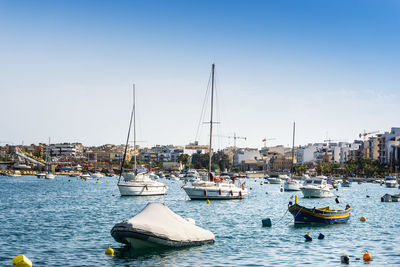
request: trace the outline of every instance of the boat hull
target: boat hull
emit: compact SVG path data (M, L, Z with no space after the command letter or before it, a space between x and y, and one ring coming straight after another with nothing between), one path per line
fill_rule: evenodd
M300 191L301 184L293 182L285 182L284 185L284 191Z
M330 190L326 189L308 188L301 188L302 193L305 198L329 198L334 196L334 195Z
M129 245L133 248L138 249L150 248L171 247L179 247L200 245L208 243L214 243L214 240L192 241L191 242L177 241L172 240L154 236L149 234L140 233L133 230L121 230L116 227L111 230L111 234L114 239L118 242L123 243Z
M270 184L282 184L283 182L283 180L279 178L270 178L272 177L268 178L267 179Z
M237 199L241 199L248 195L248 193L247 189L243 190L244 189L228 190L220 189L216 187L210 188L206 188L198 187L186 186L188 187L183 187L183 188L191 200L202 200L206 199L213 200L222 200Z
M123 184L119 184L118 186L121 196L146 196L163 195L166 193L167 189L168 188L164 185L135 185Z
M55 175L51 173L47 173L49 174L46 174L45 179L54 179L55 177Z
M390 183L386 182L385 184L387 188L395 188L399 185L396 183Z
M295 204L289 207L289 212L293 215L295 224L334 224L347 223L350 218L351 213L351 209L349 208L343 211L326 211L319 209L312 209L306 208L297 204Z
M103 178L105 176L102 174L98 173L95 173L91 174L91 177L95 179Z

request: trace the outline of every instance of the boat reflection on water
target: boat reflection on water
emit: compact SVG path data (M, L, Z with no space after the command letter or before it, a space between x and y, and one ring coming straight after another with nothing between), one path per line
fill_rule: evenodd
M210 249L210 246L213 246L214 242L200 246L178 247L173 248L171 247L145 248L140 249L134 248L128 245L123 246L118 248L114 248L115 252L115 257L122 259L142 260L145 261L156 258L158 259L157 265L162 264L162 260L161 259L165 258L165 263L169 262L171 258L178 258L191 257L196 254L196 251L201 252ZM135 265L140 262L135 261Z

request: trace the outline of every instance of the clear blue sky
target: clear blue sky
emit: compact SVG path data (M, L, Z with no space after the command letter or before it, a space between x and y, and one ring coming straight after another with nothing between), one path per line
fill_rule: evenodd
M217 134L224 135L236 134L248 137L247 141L238 141L239 146L261 147L263 137L278 138L268 144L290 144L293 120L297 125L296 145L322 141L327 138L353 141L363 129L386 131L392 126L399 126L400 72L400 1L392 1L178 1L8 1L0 0L0 106L2 111L0 131L0 141L11 141L17 144L46 142L49 136L56 142L82 142L87 145L97 145L107 143L124 143L130 115L132 82L137 84L138 138L147 142L141 145L168 144L184 145L194 140L212 63L217 65L220 119ZM216 149L234 144L231 139L217 138ZM204 128L200 141L206 144L207 133Z

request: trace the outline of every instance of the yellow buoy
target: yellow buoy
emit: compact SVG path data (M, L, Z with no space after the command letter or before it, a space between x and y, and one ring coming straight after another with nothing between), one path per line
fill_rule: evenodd
M110 180L106 180L106 183L110 182L108 181Z
M98 179L96 183L99 183L99 181Z
M372 258L369 252L367 251L366 250L363 256L363 260L366 261L371 261Z
M114 254L114 250L110 247L109 247L105 250L105 254L111 256L115 255Z
M360 221L365 222L366 221L366 217L362 216L360 219Z
M210 202L207 198L206 203L209 204L210 204Z
M25 256L21 254L13 258L13 263L14 267L32 267L32 263L30 259Z

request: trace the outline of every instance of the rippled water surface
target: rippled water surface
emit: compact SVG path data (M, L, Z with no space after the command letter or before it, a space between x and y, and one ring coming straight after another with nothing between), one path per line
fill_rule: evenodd
M365 250L369 251L374 259L369 266L400 266L400 203L380 203L380 197L387 193L398 193L399 189L390 189L378 184L355 184L349 188L339 188L338 194L342 202L336 205L334 199L307 199L299 198L299 204L310 207L330 206L334 208L343 208L348 202L352 207L352 217L348 224L327 226L293 226L293 216L285 212L293 194L288 192L280 192L278 185L260 185L260 180L249 179L246 186L253 188L247 200L213 201L208 205L203 201L190 201L181 187L183 182L163 180L169 188L166 196L154 197L120 197L115 178L102 178L99 183L72 178L59 176L54 180L45 180L27 176L15 178L0 177L0 266L10 266L15 255L24 254L33 261L34 266L135 266L139 265L192 266L210 265L217 266L249 265L256 266L298 266L302 265L333 266L340 266L340 255L349 254L352 265L365 265L360 259ZM114 241L109 232L115 223L131 218L149 202L162 202L179 215L195 219L197 225L214 232L216 239L214 244L180 249L149 251L129 251L125 246ZM261 219L268 217L272 219L272 227L264 229L261 225ZM104 252L108 245L114 248L117 254L114 258L106 256ZM308 231L315 240L305 243L303 235ZM318 233L324 233L325 239L317 240ZM360 222L360 216L366 216L367 222Z

